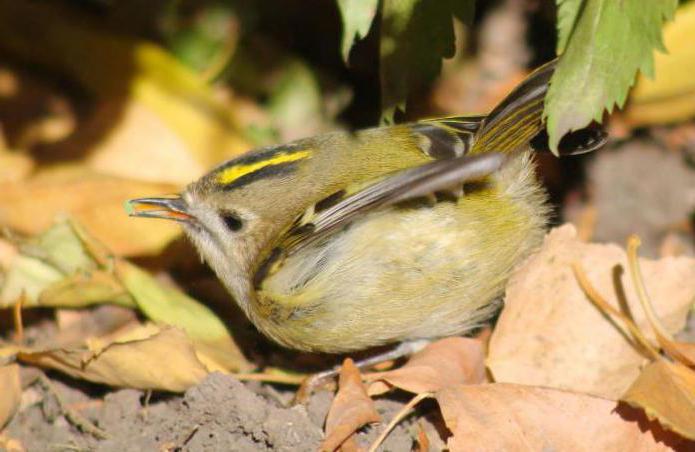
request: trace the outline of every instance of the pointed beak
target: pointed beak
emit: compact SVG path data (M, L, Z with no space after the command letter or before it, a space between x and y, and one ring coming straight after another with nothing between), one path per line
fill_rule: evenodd
M142 198L126 201L125 208L128 215L134 217L155 218L159 218L183 222L189 222L195 218L188 213L185 201L179 196L154 198Z

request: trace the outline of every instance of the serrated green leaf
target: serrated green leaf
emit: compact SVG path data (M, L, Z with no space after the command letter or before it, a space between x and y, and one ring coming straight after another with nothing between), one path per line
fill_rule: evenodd
M378 0L337 0L337 4L341 15L343 26L341 49L343 59L347 64L350 50L356 41L363 38L367 35L378 10Z
M558 31L557 54L563 53L577 21L583 0L556 0L558 9L557 14L557 27Z
M646 2L641 0L585 0L554 75L546 98L544 114L547 120L550 147L555 152L559 141L565 133L587 126L592 120L600 121L605 110L611 111L615 105L622 107L638 70L650 76L653 72L653 49L664 50L661 38L661 27L663 20L673 18L678 0L651 0Z
M380 43L380 71L382 95L382 122L398 109L404 110L407 94L422 88L434 79L440 72L442 58L451 58L455 52L455 40L452 16L456 16L465 22L469 22L473 12L474 0L383 0L382 7L381 38Z

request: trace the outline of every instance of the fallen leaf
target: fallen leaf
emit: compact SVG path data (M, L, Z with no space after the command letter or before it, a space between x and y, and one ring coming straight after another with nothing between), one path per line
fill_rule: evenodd
M0 432L5 425L12 417L19 406L22 392L19 373L19 366L15 364L8 364L10 365L0 366Z
M611 305L619 309L622 303L626 303L633 318L643 331L649 331L648 324L627 271L625 251L615 245L584 244L577 239L575 227L568 225L550 231L540 251L529 259L515 272L508 284L505 305L490 341L487 363L495 381L561 388L616 399L625 392L639 374L644 358L628 339L629 335L622 325L605 318L587 298L573 275L571 264L576 261L587 271L588 278ZM640 259L647 288L654 301L656 313L667 331L673 334L682 329L695 295L695 284L683 283L695 280L695 262L692 258L680 257L656 260ZM655 336L650 331L646 337L655 342Z
M37 298L37 305L42 306L68 307L77 308L105 302L127 307L133 307L137 306L132 296L112 272L100 270L79 271L48 286L40 292Z
M460 384L474 384L484 382L485 378L484 349L481 341L476 339L459 337L453 337L440 340L428 345L422 350L414 354L405 365L397 369L366 374L363 378L370 383L368 390L370 396L379 395L395 387L414 393L434 392L449 386Z
M231 337L224 323L206 306L178 290L160 283L148 273L127 261L119 260L116 264L116 274L123 285L134 299L139 309L149 318L158 323L172 325L182 328L196 345L199 358L212 370L220 370L225 372L244 371L250 370L253 366L248 362Z
M110 32L91 16L59 5L28 2L19 3L0 1L0 46L5 54L21 56L23 61L62 75L78 85L95 98L96 111L87 122L78 126L76 136L68 143L73 147L90 147L89 164L100 172L132 179L171 183L177 185L188 183L214 164L249 148L238 127L233 108L219 101L212 86L199 74L188 68L162 47L149 42ZM43 30L39 36L35 33L37 29Z
M194 345L199 358L211 371L216 370L226 372L247 371L253 367L245 358L233 340L225 324L206 306L172 286L165 285L137 266L114 256L76 222L67 219L57 223L41 235L21 247L22 254L15 259L0 289L0 306L13 306L20 296L24 297L23 307L47 306L76 308L99 303L107 303L136 308L157 324L176 326L184 330Z
M676 13L674 20L665 25L663 31L664 44L669 53L654 53L655 79L650 79L641 74L638 78L636 85L631 94L630 100L625 111L625 118L632 127L683 121L695 115L695 81L692 76L695 69L695 48L692 44L695 40L695 3L683 3Z
M448 443L451 451L487 450L541 450L584 451L596 450L655 451L670 450L694 445L677 436L664 431L655 423L650 423L629 407L624 407L613 401L587 395L546 388L501 383L480 385L459 385L443 389L436 394L446 425L453 434Z
M366 424L380 421L380 417L375 408L372 400L367 394L358 369L350 358L346 358L342 366L339 379L339 388L329 410L326 421L326 436L321 447L321 451L334 451L353 435L357 430Z
M0 270L6 271L7 269L11 267L13 259L18 255L18 251L15 245L4 239L0 238Z
M22 255L20 255L12 260L12 264L9 270L5 273L0 290L0 307L8 307L14 305L20 297L24 297L24 306L27 307L37 306L37 301L42 291L50 285L58 282L62 279L63 275L53 267L37 259Z
M98 338L88 341L87 345L81 347L38 350L23 347L17 354L17 359L30 364L58 370L73 377L111 386L181 392L198 383L209 373L197 357L193 345L182 330L170 327L158 328L151 325L145 325L129 331L113 341L106 343Z
M16 183L28 177L34 167L34 162L28 155L15 152L4 151L0 145L0 184L7 183Z
M695 372L680 363L671 363L664 360L657 360L646 366L638 378L620 399L635 407L642 408L650 419L656 419L666 428L674 431L682 436L691 440L695 440Z
M68 214L77 220L116 254L126 256L158 253L175 238L181 234L180 227L166 222L142 221L128 217L122 206L127 199L178 191L178 186L141 182L104 175L80 166L72 166L43 171L19 183L0 183L0 226L6 226L28 236L40 234L51 225L59 214Z

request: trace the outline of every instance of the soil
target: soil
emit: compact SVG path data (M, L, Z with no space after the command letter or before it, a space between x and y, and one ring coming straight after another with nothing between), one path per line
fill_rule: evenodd
M51 380L52 390L35 383L24 391L21 408L5 430L5 435L20 442L27 451L55 451L59 450L112 452L139 451L317 451L323 438L323 426L334 392L324 390L314 394L306 405L287 406L292 391L282 391L265 384L243 383L228 375L214 373L182 395L153 394L149 400L143 391L124 389L104 392L103 388L57 376ZM429 433L431 450L440 450L443 445L435 429L436 419L432 422L422 418L417 423L410 418L396 427L379 450L407 451L412 449L420 425ZM358 443L365 448L373 441L387 422L403 405L403 401L381 398L375 404L385 422L376 426L367 427L358 434ZM91 433L82 431L66 417L57 400L56 393L69 409L78 413L106 433L107 439L98 439Z

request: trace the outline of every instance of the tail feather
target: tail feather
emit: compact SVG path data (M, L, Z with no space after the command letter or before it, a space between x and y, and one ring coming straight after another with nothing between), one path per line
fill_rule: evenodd
M557 63L557 59L544 64L534 71L505 98L486 116L466 116L441 118L421 121L411 125L413 131L425 138L423 151L435 158L450 158L467 154L472 155L492 152L509 153L529 145L536 151L545 151L549 150L545 124L543 120L544 100ZM606 141L606 133L596 125L592 125L566 135L560 142L558 151L560 155L568 155L589 152L603 145Z
M553 60L535 70L502 101L492 111L486 118L477 133L471 153L500 152L509 152L529 143L529 141L545 128L542 117L544 105L544 99L548 89L550 79L555 69L557 60Z

